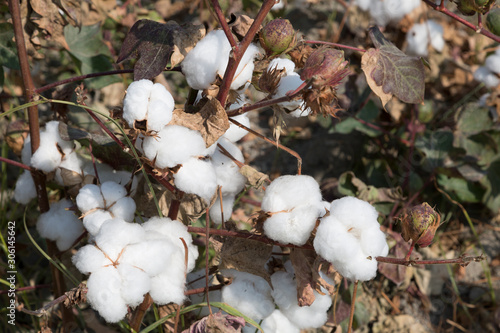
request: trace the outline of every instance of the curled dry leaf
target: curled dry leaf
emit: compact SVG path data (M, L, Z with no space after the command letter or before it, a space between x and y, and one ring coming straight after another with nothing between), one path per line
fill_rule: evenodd
M243 38L247 33L254 20L255 19L253 19L246 15L239 15L231 18L233 22L229 24L231 30L236 37L241 41Z
M183 331L182 333L200 333L209 332L230 333L234 333L241 332L241 328L245 325L245 321L243 318L217 312L217 313L204 317L191 325L188 329Z
M262 189L263 185L267 182L269 182L269 176L266 174L258 171L254 168L250 166L246 165L243 165L239 170L240 174L247 178L249 184L254 187L258 189Z
M137 61L134 67L134 80L147 79L152 79L161 73L165 68L170 60L171 67L181 62L185 56L205 34L205 29L202 25L196 26L187 24L182 26L173 21L170 21L164 24L149 20L144 19L136 22L129 31L122 45L117 61L119 63L127 59L136 58Z
M54 1L31 1L30 4L34 12L38 14L30 17L31 21L51 39L66 49L70 49L64 36L64 26L68 24L68 23L61 13L59 8Z
M86 299L87 287L85 283L81 283L77 286L79 287L74 288L64 294L68 297L64 300L64 306L69 307L80 304L86 302Z
M186 127L200 132L205 142L207 148L213 144L226 132L229 127L229 121L226 112L218 100L211 97L207 97L205 102L199 111L193 114L191 113L187 113L180 109L174 110L173 117L169 125L177 125ZM201 101L199 104L204 102Z

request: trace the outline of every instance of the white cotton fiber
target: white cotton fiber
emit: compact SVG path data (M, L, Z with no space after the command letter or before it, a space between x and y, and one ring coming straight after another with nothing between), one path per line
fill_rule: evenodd
M228 221L231 217L235 199L234 195L222 196L222 201L223 205L222 206L223 210L221 215L221 208L220 199L218 196L215 202L209 210L210 220L216 224L222 224L222 217L224 218L224 222Z
M175 185L178 189L187 193L195 194L203 198L206 202L210 202L210 200L214 194L217 188L217 179L215 171L210 161L203 160L193 157L185 161L177 173L174 174L174 181Z
M255 57L259 52L259 48L253 43L248 46L238 66L232 82L230 88L234 90L244 88L247 84L251 82L252 77L254 68L254 63L253 61ZM221 67L219 67L218 71L221 77L223 77L227 66L227 62Z
M258 321L270 315L275 308L275 304L271 295L271 288L268 282L261 277L249 273L237 271L233 269L222 271L223 275L232 278L232 283L223 287L222 292L222 302L226 303L254 320Z
M296 74L292 75L288 75L281 78L279 84L273 97L274 98L284 97L288 91L293 91L299 87L304 81L300 79L300 76ZM305 107L303 100L293 100L286 102L282 102L278 104L289 111L293 111L299 108L305 110L306 113L309 113Z
M165 239L147 239L147 240L134 244L128 245L123 252L120 258L120 262L128 264L141 269L150 276L158 275L170 267L170 259L176 248L170 242Z
M66 208L72 207L72 201L65 199L52 204L49 211L41 214L37 222L37 229L42 237L55 241L57 246L60 251L67 251L76 240L83 232L83 227L82 223L74 213Z
M356 0L355 4L364 11L368 11L372 17L379 26L385 26L391 22L396 22L402 19L402 18L420 5L420 0L403 0L405 1L397 0Z
M489 56L488 56L485 61L485 65L489 70L490 71L497 74L500 74L500 54L494 54Z
M27 204L33 199L37 196L35 185L32 177L29 171L25 170L18 179L15 186L14 193L14 198L16 202L23 204Z
M223 137L232 142L236 142L243 138L247 133L248 135L248 131L243 128L240 127L231 122L230 125L229 129L224 133ZM240 115L232 117L232 119L249 128L250 128L250 120L247 113L245 113Z
M443 49L445 43L443 38L444 30L442 26L440 24L433 20L428 20L427 23L429 31L430 39L430 43L433 48L440 53Z
M407 49L407 53L412 54L419 56L428 56L428 45L430 44L436 50L440 52L443 50L444 44L443 34L444 30L442 26L438 23L432 20L427 21L419 24L415 24L407 33L406 38L408 45Z
M94 245L89 244L79 249L77 253L72 257L72 261L75 266L81 273L85 274L89 274L96 271L102 267L107 265L111 265L112 263L109 259L105 257L104 253L100 250Z
M295 65L294 62L288 59L284 58L276 58L272 60L271 61L267 67L267 71L271 71L273 69L282 70L280 69L285 69L285 75L289 75L293 74L295 69Z
M280 310L276 309L267 317L263 320L260 326L265 333L300 333L300 329L289 320Z
M91 274L87 282L87 286L88 290L86 295L88 303L109 323L115 323L123 319L127 313L127 306L121 295L121 291L122 279L117 269L112 266L103 267Z
M475 80L479 81L484 83L486 87L490 88L494 88L500 84L500 78L489 70L487 67L481 66L475 71L473 75Z
M135 81L130 84L127 90L127 93L124 99L123 114L123 118L128 123L131 128L136 120L142 120L146 119L150 94L153 87L153 82L149 80L143 79L144 80Z
M113 217L109 211L102 210L101 208L90 213L85 214L83 218L83 225L90 235L96 236L100 229L103 223L109 220L113 219Z
M147 124L147 129L152 130L158 132L166 125L171 121L173 114L173 109L171 109L162 101L156 101L150 102L148 111Z
M76 202L79 209L84 214L93 209L98 208L104 208L104 201L99 186L92 184L87 184L80 189L78 194L76 198Z
M31 156L31 164L32 166L45 172L52 172L59 166L62 160L63 156L59 150L58 147L66 153L70 152L73 146L72 142L62 140L59 134L59 121L51 121L46 124L45 130L40 132L40 145L36 152Z
M55 171L55 179L58 184L62 186L73 185L72 183L68 184L66 183L62 176L62 170L67 170L72 171L83 176L84 174L83 168L84 162L80 156L74 151L69 154L65 155L62 161Z
M181 305L186 298L184 294L185 286L185 279L184 277L185 271L178 266L180 265L175 265L172 269L166 270L161 274L151 278L151 284L150 295L154 301L156 303L160 305L167 304L171 302Z
M230 158L224 155L218 148L211 157L211 162L215 170L218 185L221 186L221 191L223 196L231 195L235 195L243 189L247 179L239 172L239 167ZM236 160L242 163L244 162L243 155L237 146L225 139L221 139L219 142Z
M125 188L121 185L117 183L111 181L107 181L103 183L102 183L100 187L101 192L105 203L105 207L109 207L110 206L117 201L127 195L127 192Z
M285 210L289 210L300 205L313 205L319 208L319 205L322 200L319 185L313 177L306 175L287 175L276 178L267 188L261 206L262 210L270 212L276 212Z
M270 238L284 244L304 245L309 238L319 216L318 209L316 206L306 206L302 205L289 212L274 213L264 222L264 233Z
M118 272L121 277L121 295L126 304L132 307L135 307L142 303L145 294L148 293L151 287L151 280L149 276L145 272L138 268L128 264L124 263L120 263L117 267Z
M314 241L314 248L319 255L333 264L336 270L347 279L365 281L376 277L377 263L374 257L381 256L387 256L388 248L385 235L381 231L377 220L378 214L373 206L366 202L353 197L345 197L334 201L331 206L330 215L321 219Z
M116 260L126 245L137 243L143 240L145 236L145 232L141 225L134 223L130 223L118 218L107 220L101 227L95 238L96 243L99 248L113 260Z
M171 168L179 164L183 164L191 157L202 155L206 147L203 139L200 133L182 126L174 125L167 125L155 137L151 136L145 138L143 143L144 153L149 160L155 161L155 165L159 168Z
M133 222L134 218L136 207L135 201L130 197L127 196L120 199L113 204L109 209L110 213L115 217L120 218L128 222Z
M315 301L309 306L300 307L298 304L297 295L297 286L292 274L283 271L279 271L274 273L271 277L273 288L272 295L281 312L295 325L300 329L321 327L327 320L327 312L333 302L329 294L321 295L314 291Z

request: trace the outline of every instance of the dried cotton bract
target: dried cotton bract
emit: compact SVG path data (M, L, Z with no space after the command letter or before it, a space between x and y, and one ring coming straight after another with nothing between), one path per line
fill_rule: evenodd
M377 220L378 214L374 207L367 202L353 197L345 197L333 201L330 208L330 215L322 218L314 240L314 248L319 255L333 264L336 270L347 279L365 281L372 279L376 276L377 265L376 256L387 256L388 248L385 235L380 230L380 226Z

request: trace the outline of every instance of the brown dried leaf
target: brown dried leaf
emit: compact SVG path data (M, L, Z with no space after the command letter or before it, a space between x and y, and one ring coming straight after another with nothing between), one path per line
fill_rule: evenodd
M207 148L213 144L226 132L229 127L229 121L226 112L218 100L208 96L204 105L203 103L199 112L193 114L184 112L183 110L179 109L174 110L173 118L169 124L183 126L198 131L202 136L205 141Z
M385 109L385 105L392 99L392 93L384 93L382 86L377 85L371 75L373 71L377 66L378 62L379 54L375 49L370 49L363 54L361 61L362 70L364 71L367 82L373 92L381 99L382 105Z
M79 287L74 288L64 294L67 296L63 303L66 307L70 307L76 305L87 302L86 301L86 299L87 287L85 283L79 283L81 284L77 286Z
M317 255L314 250L302 249L295 248L291 250L290 259L294 268L297 285L297 297L299 306L309 306L315 301L313 276L312 273L313 265Z
M240 174L247 178L249 184L254 187L258 189L262 189L263 185L270 180L267 174L258 171L252 167L247 165L243 165L239 170Z
M158 307L159 314L160 318L163 318L176 313L179 307L179 305L173 303L169 303L171 304L162 305ZM175 327L176 317L177 316L173 315L168 320L163 323L163 330L166 332L174 332Z
M297 69L302 68L303 68L306 61L309 56L314 50L310 45L306 44L298 44L295 48L288 53L290 55L291 59L295 64Z
M237 38L241 41L243 38L248 32L248 31L254 20L255 19L253 19L246 15L240 15L235 18L234 22L229 25L233 34L235 34Z
M223 314L222 311L205 317L194 323L187 329L182 332L185 333L203 333L207 332L216 333L234 333L241 332L241 328L245 325L245 321L243 318L234 316L227 314Z
M65 19L61 14L58 6L51 1L31 1L30 4L34 12L39 15L31 15L31 20L51 38L51 39L59 44L64 48L69 49L69 48L64 36L64 26L68 23Z
M6 142L9 147L17 156L21 156L21 152L24 145L24 142L28 134L28 126L24 120L17 120L9 123L5 134L5 138Z
M268 244L247 239L237 238L226 238L222 247L220 254L220 260L219 269L235 269L239 271L246 272L262 277L271 284L270 276L264 266L270 257L272 252L272 246Z

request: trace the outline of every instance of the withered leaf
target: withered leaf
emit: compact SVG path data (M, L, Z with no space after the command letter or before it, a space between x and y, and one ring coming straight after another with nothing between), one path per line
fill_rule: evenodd
M370 87L381 100L384 107L393 95L397 97L402 101L406 103L423 103L425 83L425 75L424 66L420 58L408 56L398 49L396 46L386 39L377 27L373 27L369 30L369 34L376 48L377 49L370 49L362 55L362 67Z
M203 37L205 32L204 27L200 26L186 25L181 26L174 21L170 21L165 24L145 19L136 22L129 31L122 45L117 61L119 63L127 59L136 58L137 61L134 67L134 80L147 79L152 79L161 73L170 61L172 67L179 63L194 45Z
M242 40L243 38L248 32L254 20L248 16L246 15L240 15L235 18L235 21L228 25L230 26L232 32L237 36L238 40Z
M242 318L227 314L223 314L222 311L214 314L204 317L191 325L188 329L183 331L183 333L203 333L207 332L220 333L234 333L241 332L241 328L245 325L245 320Z
M179 109L174 110L173 117L169 124L170 125L180 125L200 132L205 142L207 148L213 144L226 132L230 125L226 112L218 100L211 97L207 97L206 102L197 113L192 114L184 112L183 110Z
M67 25L67 22L60 12L60 8L52 1L31 1L30 4L34 12L35 12L39 15L32 15L31 20L41 29L50 36L51 39L67 49L69 49L68 45L64 36L64 26Z
M309 306L315 301L314 289L314 285L312 273L313 264L316 256L315 250L299 249L295 248L291 250L290 259L294 268L297 285L297 297L299 306Z
M239 171L243 176L247 178L248 182L251 186L253 186L258 189L262 189L263 185L270 180L267 174L258 171L252 167L247 165L243 165L239 170Z

